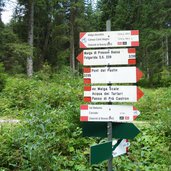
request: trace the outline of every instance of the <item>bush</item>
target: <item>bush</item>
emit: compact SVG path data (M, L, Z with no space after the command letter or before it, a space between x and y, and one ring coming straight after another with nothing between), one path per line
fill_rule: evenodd
M97 165L89 166L89 155L90 151L89 146L97 142L98 144L100 139L84 137L81 136L82 131L79 124L79 107L82 102L83 104L83 79L70 73L69 68L59 73L53 74L49 77L43 78L35 77L31 79L20 77L8 77L6 86L1 94L0 105L1 114L7 115L9 113L14 118L16 113L20 114L21 124L14 127L12 124L9 128L1 127L0 132L0 170L19 170L23 171L36 170L40 171L43 170L47 171L51 170L78 171L105 171L107 165L106 161ZM138 101L135 105L141 114L137 119L145 120L150 123L141 126L141 132L135 139L131 141L131 146L129 147L130 153L113 159L113 167L119 171L125 170L129 171L136 170L154 170L159 171L168 169L170 152L170 118L168 117L170 113L171 86L167 88L149 89L143 89L145 94L143 98Z

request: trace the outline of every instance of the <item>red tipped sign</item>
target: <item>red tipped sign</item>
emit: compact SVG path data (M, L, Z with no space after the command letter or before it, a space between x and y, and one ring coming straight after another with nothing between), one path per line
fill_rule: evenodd
M90 66L107 65L135 65L136 63L136 49L134 48L122 48L118 49L103 49L89 50L85 50L78 55L77 60L82 64L85 66Z
M138 68L134 67L98 67L94 68L84 68L83 73L84 71L84 82L85 84L98 83L136 83L143 75L143 74Z
M81 105L80 108L80 121L85 122L91 121L92 122L131 122L137 118L137 117L140 113L134 106L124 105Z
M136 86L85 86L84 89L84 101L87 102L136 102L143 96L143 92Z
M139 30L130 30L128 31L117 31L99 32L84 32L80 33L80 48L91 48L108 47L124 47L139 46Z
M83 62L84 60L84 52L82 52L77 56L77 59L81 64L85 63Z

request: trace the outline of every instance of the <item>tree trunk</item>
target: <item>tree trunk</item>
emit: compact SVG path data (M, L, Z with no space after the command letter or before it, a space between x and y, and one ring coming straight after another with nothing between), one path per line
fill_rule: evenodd
M71 23L71 27L70 40L70 66L74 73L75 69L75 53L74 38L74 28L73 23Z
M74 29L75 15L75 9L74 7L72 8L71 6L71 9L70 14L71 12L70 17L70 66L73 72L75 72L75 49L74 34Z
M166 66L169 66L169 53L168 53L168 35L166 35L166 37L165 37L165 44L166 44ZM167 34L167 33L166 33Z
M45 37L44 45L43 46L41 58L43 60L41 62L43 63L46 58L47 53L48 45L50 34L51 27L51 23L50 20L48 24L47 22L47 29Z
M30 56L27 57L27 74L30 78L33 74L33 36L34 20L34 2L35 1L31 0L29 2L29 18L28 33L28 44L29 44L31 49L31 53Z

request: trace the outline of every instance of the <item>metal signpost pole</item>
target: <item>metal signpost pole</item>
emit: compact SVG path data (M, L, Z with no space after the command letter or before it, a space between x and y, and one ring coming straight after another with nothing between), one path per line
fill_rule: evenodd
M112 122L108 122L107 127L107 135L108 133L107 137L108 135L108 141L112 141ZM106 31L111 31L111 20L110 19L106 21ZM112 171L112 161L113 157L111 155L111 157L108 161L108 171Z

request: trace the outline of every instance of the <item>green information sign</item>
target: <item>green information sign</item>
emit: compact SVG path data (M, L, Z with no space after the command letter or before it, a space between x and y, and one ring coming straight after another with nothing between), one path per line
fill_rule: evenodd
M112 137L118 139L133 139L136 135L140 133L140 130L132 123L112 123ZM106 138L107 134L107 123L105 122L82 122L83 134L83 136L94 137L99 137Z
M90 163L93 164L97 164L112 157L112 141L108 142L105 143L92 146L91 145L90 152Z

